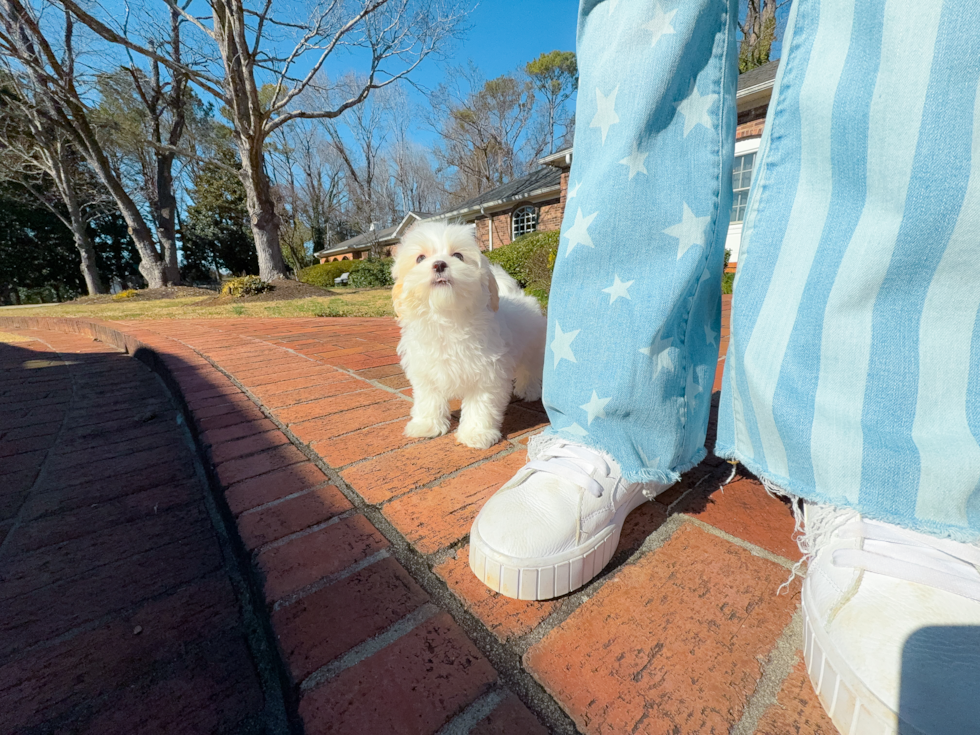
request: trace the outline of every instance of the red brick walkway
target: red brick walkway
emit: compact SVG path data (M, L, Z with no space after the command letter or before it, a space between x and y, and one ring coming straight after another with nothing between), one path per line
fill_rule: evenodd
M731 468L712 455L661 498L631 514L613 562L593 583L563 599L532 604L494 596L469 573L467 562L469 525L484 500L525 461L527 438L547 423L540 404L512 403L506 417L505 439L485 452L461 447L450 436L421 441L402 436L411 396L393 351L399 333L393 321L376 319L253 319L96 324L57 320L0 319L0 329L31 325L93 332L135 351L143 345L153 350L185 399L252 564L306 732L390 733L693 732L832 733L801 666L798 582L777 595L797 556L790 510L747 477L720 488Z
M229 570L208 511L204 486L195 471L192 447L164 388L144 366L114 348L83 337L52 332L22 332L28 340L0 344L0 732L143 733L199 733L261 731L268 725L263 695Z

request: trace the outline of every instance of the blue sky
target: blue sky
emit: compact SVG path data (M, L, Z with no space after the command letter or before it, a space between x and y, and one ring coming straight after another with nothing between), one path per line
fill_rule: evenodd
M468 17L469 32L453 51L454 63L464 63L470 58L488 79L509 72L544 53L554 50L575 51L575 38L578 4L575 0L486 0L478 5ZM442 80L442 63L428 61L415 77L421 85L434 87Z

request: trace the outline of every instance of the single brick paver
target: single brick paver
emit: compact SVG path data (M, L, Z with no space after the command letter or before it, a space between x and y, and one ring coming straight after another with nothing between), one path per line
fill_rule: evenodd
M492 593L468 571L468 530L481 506L525 461L528 438L548 425L542 403L513 402L505 413L502 441L485 451L460 446L453 435L423 441L404 436L412 395L395 353L400 331L390 319L304 319L229 319L115 323L86 322L82 328L106 342L152 351L175 396L182 400L247 561L290 692L288 699L305 732L372 733L704 732L833 733L794 652L799 581L777 595L797 558L791 509L744 472L726 486L732 467L711 454L670 489L629 515L611 564L582 590L554 601L514 601ZM74 486L107 509L117 528L138 521L152 487L131 472L116 476L138 488L129 492ZM143 389L114 395L104 371L90 377L118 432L130 414L158 417L171 410ZM71 549L87 518L85 505L62 490L32 494L19 513L40 523L64 501L73 520L50 545ZM13 454L43 450L59 422L28 418L12 440L35 440ZM82 414L60 404L56 362L31 394L67 416ZM162 462L153 466L185 494L194 474L178 462ZM188 719L188 732L224 726L221 706L206 717ZM723 298L722 353L714 390L720 386L731 298ZM178 686L173 678L139 691L151 701ZM76 452L98 442L98 433L80 426ZM222 697L203 683L187 701ZM164 720L134 713L134 720L151 731ZM45 319L50 328L79 330L79 323ZM36 537L19 542L27 555L40 548ZM40 325L1 319L0 328ZM82 559L92 559L99 545L83 546ZM193 505L185 499L167 506L167 512ZM63 556L49 550L52 574ZM206 577L222 574L216 559ZM709 450L715 427L714 412L709 427ZM460 406L452 403L454 431ZM133 697L119 711L131 712Z

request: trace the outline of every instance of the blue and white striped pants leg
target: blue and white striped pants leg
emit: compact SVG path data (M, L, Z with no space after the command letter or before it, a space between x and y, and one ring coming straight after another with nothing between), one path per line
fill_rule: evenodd
M549 308L549 326L543 396L555 433L610 452L630 480L668 482L701 460L718 354L721 300L720 281L731 200L731 174L735 121L735 0L686 0L682 2L582 1L578 32L579 84L574 156Z
M723 386L717 453L734 458L787 491L813 501L854 508L867 516L924 532L968 541L980 535L980 104L980 6L974 0L796 0L762 146L760 167L750 193L732 310L732 332Z
M915 530L968 541L980 535L980 8L972 0L796 0L783 44L783 60L770 108L743 231L716 449L798 497L841 506ZM616 2L582 2L579 25L580 80L575 155L549 313L549 349L544 395L554 431L613 454L630 480L670 480L701 457L716 355L722 246L728 218L734 113L734 2Z

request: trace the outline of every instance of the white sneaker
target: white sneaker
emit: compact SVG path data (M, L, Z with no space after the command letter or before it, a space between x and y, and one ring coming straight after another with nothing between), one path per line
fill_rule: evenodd
M890 524L864 519L855 512L807 503L805 507L805 533L800 545L810 559L802 594L805 628L804 658L814 689L837 728L845 735L897 733L955 734L980 733L980 546L946 540L906 530Z
M608 563L617 547L624 520L632 510L668 487L658 483L628 483L622 478L619 466L609 455L554 436L540 435L532 438L529 447L530 461L486 503L475 520L470 533L470 567L479 579L493 590L509 597L526 600L543 600L570 593L593 579Z

